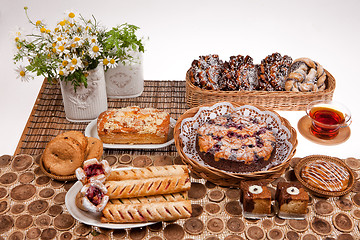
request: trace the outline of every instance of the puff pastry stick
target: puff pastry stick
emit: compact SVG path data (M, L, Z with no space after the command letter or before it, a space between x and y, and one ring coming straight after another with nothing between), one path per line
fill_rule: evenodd
M161 221L171 221L183 218L187 218L191 216L192 209L191 206L191 200L186 201L168 202L149 203L133 204L108 204L102 212L104 216L101 218L101 222L116 223L152 222Z
M123 199L114 199L110 200L109 204L137 204L144 203L163 202L168 202L183 201L188 200L188 193L186 192L182 192L178 193L174 193L161 195L138 197Z
M137 168L125 170L120 169L112 170L110 174L107 178L108 181L119 181L126 180L145 179L150 178L163 177L181 175L188 174L189 170L188 169L185 165L171 165L167 166L152 166L144 168Z
M164 177L144 179L131 180L115 181L106 181L105 185L108 191L108 195L110 199L127 198L146 196L165 194L180 192L189 190L191 186L191 183L188 175L184 175L182 176L178 176Z

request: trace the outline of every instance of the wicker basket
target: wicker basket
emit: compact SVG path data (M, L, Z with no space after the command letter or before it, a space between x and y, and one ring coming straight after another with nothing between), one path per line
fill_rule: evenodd
M305 110L307 105L311 102L317 100L332 100L333 93L335 89L336 83L334 77L326 70L325 70L327 77L326 82L326 88L324 91L312 92L302 92L280 91L223 91L205 90L193 85L189 78L189 70L186 75L186 102L190 108L205 104L226 101L244 103L259 106L273 110L286 110L288 111Z
M195 160L189 158L183 151L183 144L180 137L180 132L181 122L185 119L194 116L198 111L200 107L206 106L210 106L213 104L207 104L209 105L204 105L190 109L183 114L178 120L175 126L174 131L175 146L176 146L178 153L182 159L183 162L188 165L189 169L195 174L203 178L221 186L226 186L239 187L240 181L249 180L255 180L260 179L267 180L270 182L281 176L289 165L291 159L294 155L296 150L297 142L298 144L296 130L292 127L288 121L280 116L276 112L270 111L273 113L280 119L283 126L287 127L290 132L291 136L288 140L292 145L292 148L288 157L285 161L280 164L265 171L261 171L250 173L231 173L224 171L208 166L204 166ZM235 108L246 104L236 103L231 103ZM267 109L263 109L265 108L254 106L263 111Z

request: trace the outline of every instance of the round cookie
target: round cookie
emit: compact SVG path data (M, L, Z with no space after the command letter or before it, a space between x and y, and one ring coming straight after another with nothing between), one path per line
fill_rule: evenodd
M87 141L86 155L85 160L86 160L94 158L100 160L103 154L103 145L102 141L96 138L92 137L86 137Z
M71 138L65 138L55 138L48 143L46 147L42 156L42 159L44 166L50 173L61 176L73 175L76 169L81 166L84 160L84 152L77 141Z
M337 229L342 232L351 232L354 228L354 222L351 217L347 214L342 212L339 212L333 216L332 220L335 227Z

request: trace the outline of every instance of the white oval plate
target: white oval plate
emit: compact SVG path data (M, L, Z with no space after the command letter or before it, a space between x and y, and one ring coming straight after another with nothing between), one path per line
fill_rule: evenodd
M104 228L115 229L123 229L130 228L141 227L153 224L157 222L135 223L103 223L100 221L101 213L92 213L83 211L78 208L75 203L75 198L78 193L83 185L80 181L77 181L68 191L65 197L65 204L67 209L72 216L78 221L88 225ZM127 168L120 168L124 170L131 169L131 167Z
M172 118L170 118L170 126L167 143L166 142L162 144L107 144L103 143L103 147L105 148L114 149L157 149L161 148L166 147L174 143L174 138L173 133L176 122L177 121ZM85 130L85 136L90 137L94 137L98 139L100 139L97 132L97 119L90 121Z

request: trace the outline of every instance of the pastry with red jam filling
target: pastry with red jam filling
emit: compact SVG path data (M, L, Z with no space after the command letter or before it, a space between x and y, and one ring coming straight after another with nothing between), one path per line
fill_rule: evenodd
M105 160L100 161L100 162L95 158L87 160L83 163L83 168L79 168L75 171L77 179L83 183L84 184L95 181L105 182L106 178L110 175L111 169L108 162Z
M106 195L107 191L107 190L103 183L100 182L95 180L95 181L89 183L82 187L82 188L75 198L75 203L78 208L84 211L86 211L96 213L100 212L104 209L107 204L109 200L109 196Z

